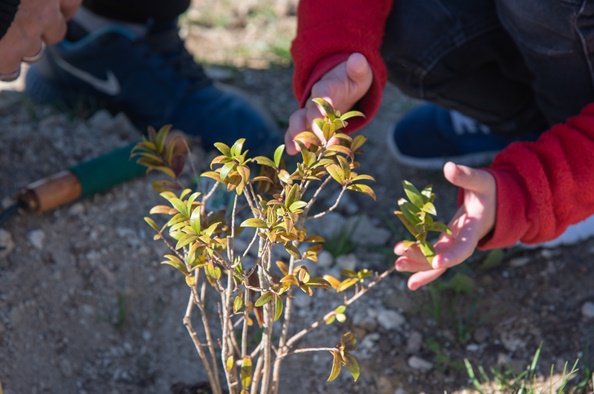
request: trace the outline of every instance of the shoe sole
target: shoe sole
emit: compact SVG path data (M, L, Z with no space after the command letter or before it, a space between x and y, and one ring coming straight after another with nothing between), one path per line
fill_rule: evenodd
M568 227L559 237L547 242L536 244L526 244L520 243L517 245L525 249L548 248L556 248L556 247L573 245L585 240L594 236L594 215L582 221Z
M387 145L390 152L396 161L406 166L413 168L429 170L441 170L445 164L450 161L459 164L474 167L479 167L487 165L490 163L499 151L491 151L454 156L449 156L430 158L419 158L405 155L399 150L393 138L394 126L391 126L387 134Z

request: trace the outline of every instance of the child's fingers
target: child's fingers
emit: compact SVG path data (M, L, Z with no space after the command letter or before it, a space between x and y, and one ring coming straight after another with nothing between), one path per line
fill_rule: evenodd
M444 175L449 182L458 187L468 190L483 194L489 192L494 186L494 181L492 177L488 172L461 165L456 164L452 162L449 162L444 165Z
M433 269L433 270L421 272L416 273L411 276L408 281L408 285L409 289L413 291L419 288L428 284L436 279L444 273L446 269Z
M396 270L400 272L420 272L430 270L432 269L431 265L427 262L422 262L418 261L405 257L401 257L396 260L395 265Z

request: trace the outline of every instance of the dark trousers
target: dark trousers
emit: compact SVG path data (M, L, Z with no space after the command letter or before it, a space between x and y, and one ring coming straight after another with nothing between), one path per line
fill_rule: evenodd
M594 61L594 0L395 0L392 12L387 24L382 51L392 81L405 93L466 114L500 132L517 133L542 130L577 113L587 104L594 101L593 65Z
M190 0L107 0L84 0L83 5L90 10L102 16L131 23L145 23L151 20L157 22L169 22L176 19L179 15L186 11L190 4Z

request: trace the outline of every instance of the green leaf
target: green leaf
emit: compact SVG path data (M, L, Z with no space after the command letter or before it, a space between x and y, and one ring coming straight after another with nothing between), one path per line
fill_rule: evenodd
M276 321L282 316L283 310L284 305L281 297L277 295L274 296L275 300L275 312L274 321Z
M319 138L315 135L315 133L309 131L305 131L298 134L294 138L295 141L299 141L306 145L306 146L309 145L319 146L323 145Z
M363 193L367 195L373 199L376 200L376 196L373 190L370 186L363 184L352 184L346 187L348 188L346 189L351 190Z
M449 234L451 234L451 231L448 226L443 223L439 222L434 222L426 227L430 231L434 231Z
M337 292L342 292L349 288L350 287L356 284L359 280L358 278L348 278L341 282L340 286L337 290Z
M427 259L430 264L435 256L435 251L433 247L429 242L425 240L426 241L420 241L419 244L421 250L424 255Z
M341 115L340 119L344 121L351 118L356 117L365 117L365 116L362 112L356 111L352 110L354 111L349 111Z
M230 150L229 146L221 142L217 142L213 144L222 154L228 157L230 156Z
M243 358L241 366L241 373L240 371L242 387L246 389L250 386L252 378L252 362L251 357L247 356Z
M336 164L332 164L328 166L327 165L326 169L333 179L340 184L343 185L345 182L344 172L341 167Z
M415 227L406 217L403 212L399 211L394 211L395 214L398 218L403 224L410 233L416 238L419 234L419 232Z
M245 227L264 228L268 228L268 227L267 223L263 220L258 218L248 218L240 224L240 227Z
M233 303L233 309L234 313L236 313L240 311L243 308L244 304L243 298L240 296L236 296Z
M423 197L416 187L411 183L405 180L401 183L403 183L404 190L407 196L411 203L412 203L420 209L421 208L422 208L425 203Z
M329 382L334 380L339 376L341 369L342 365L341 363L342 361L340 355L338 351L331 351L333 357L333 361L332 368L329 378L326 380Z
M273 296L273 293L269 292L265 292L257 299L254 305L256 307L260 307L265 305L271 301Z
M201 232L201 219L200 208L198 207L192 211L190 218L190 225L194 231L198 234Z
M418 214L422 211L417 207L403 198L398 200L398 204L402 211L402 212L409 222L416 226L421 222L421 220Z
M276 263L277 266L283 275L285 275L285 276L289 274L289 270L287 265L281 260L277 260Z
M326 152L341 153L347 156L351 156L353 154L352 153L351 149L345 146L336 144L328 147L327 146Z
M234 366L234 360L233 356L229 356L227 359L226 364L225 362L225 367L227 371L231 371Z
M422 206L421 210L430 214L434 216L437 215L437 212L435 207L433 203L431 202L427 202Z
M144 217L144 219L150 227L158 233L159 232L160 232L159 228L156 223L152 218L148 217Z
M245 138L241 138L237 140L230 149L230 155L233 156L237 156L241 154L241 151L243 147L244 141L245 143Z
M171 266L175 268L183 274L188 276L188 272L186 267L183 261L176 256L171 254L167 254L163 256L168 260L162 262L161 264L166 264Z
M354 381L357 381L360 375L360 368L356 358L349 353L345 354L346 361L346 365L350 372L353 377Z
M331 104L329 102L322 98L313 98L312 101L313 101L320 106L323 111L327 116L333 120L332 118L334 117L335 111Z
M253 161L260 165L269 166L267 167L277 168L277 165L270 159L264 156L258 156L254 158L253 157Z
M277 168L279 168L281 163L282 156L284 152L285 146L286 145L282 144L278 147L277 147L274 153L274 162Z
M367 140L367 138L363 135L359 134L354 138L352 143L351 144L351 148L352 152L357 152L360 147L364 145Z

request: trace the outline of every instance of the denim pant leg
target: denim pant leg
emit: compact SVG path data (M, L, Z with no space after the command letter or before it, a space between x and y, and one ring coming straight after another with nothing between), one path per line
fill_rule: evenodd
M561 122L576 114L587 104L594 101L593 65L594 57L594 0L497 0L497 10L501 23L516 44L533 76L532 84L538 106L546 116L549 124Z
M396 0L386 25L382 54L388 69L390 80L406 94L429 101L441 106L457 110L503 133L518 133L544 130L547 126L547 121L537 104L535 95L531 85L532 77L522 55L500 21L495 0Z

